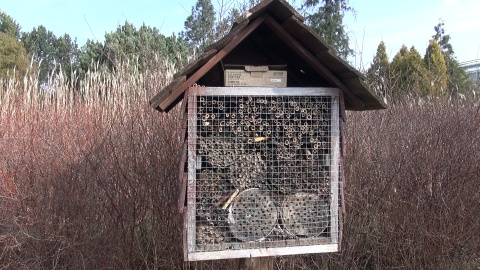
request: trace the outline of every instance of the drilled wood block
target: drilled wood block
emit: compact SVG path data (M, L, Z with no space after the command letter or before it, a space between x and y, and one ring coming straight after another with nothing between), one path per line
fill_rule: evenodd
M260 241L265 239L271 232L277 222L278 216L277 210L271 198L259 189L254 188L243 191L234 200L229 209L228 219L230 230L236 238L242 241Z
M296 193L286 197L282 205L282 221L286 230L295 235L305 237L314 237L320 235L328 227L330 215L329 212L330 205L329 201L316 194L304 193Z

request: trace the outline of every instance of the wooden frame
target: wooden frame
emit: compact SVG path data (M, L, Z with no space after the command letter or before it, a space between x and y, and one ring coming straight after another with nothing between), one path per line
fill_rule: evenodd
M339 192L340 164L341 160L340 141L340 119L339 115L340 93L339 89L333 88L279 88L245 87L190 87L186 97L188 116L188 136L187 141L188 147L187 200L187 205L184 228L185 254L185 259L189 261L235 258L257 257L315 253L334 252L339 250L340 225ZM282 241L282 243L267 244L259 248L252 242L244 242L239 246L243 248L214 251L196 251L196 170L197 158L196 154L197 136L197 106L196 99L197 95L204 96L228 95L251 96L328 96L332 98L331 107L331 160L330 191L332 198L330 204L330 237L323 237Z

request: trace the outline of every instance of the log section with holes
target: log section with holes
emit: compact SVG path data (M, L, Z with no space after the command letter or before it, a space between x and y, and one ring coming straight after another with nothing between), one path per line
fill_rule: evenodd
M188 260L200 260L327 252L338 251L339 149L339 90L334 88L257 88L192 87L187 91L188 121L188 139L187 222L186 227Z

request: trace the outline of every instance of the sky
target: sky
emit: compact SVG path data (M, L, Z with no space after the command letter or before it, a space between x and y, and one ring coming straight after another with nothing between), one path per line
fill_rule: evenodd
M387 52L391 58L398 52L403 44L409 48L413 46L423 55L430 39L435 34L433 27L437 25L440 19L444 20L446 33L451 36L451 41L457 59L462 62L480 58L480 0L407 0L399 1L377 0L350 0L348 4L355 9L355 16L349 14L345 17L344 22L350 37L352 47L356 52L356 57L348 59L356 68L367 68L373 58L379 43L383 40L387 47ZM0 0L0 10L8 14L22 27L22 31L30 31L35 27L43 25L57 36L67 33L72 37L76 37L80 47L85 44L87 39L103 42L105 33L114 32L118 25L123 25L127 20L138 28L144 23L149 26L158 28L163 35L170 36L173 32L178 33L184 30L184 21L190 15L191 9L195 4L197 0L48 0ZM302 0L288 0L294 6L298 6ZM211 0L217 8L221 0ZM227 2L233 0L222 0Z

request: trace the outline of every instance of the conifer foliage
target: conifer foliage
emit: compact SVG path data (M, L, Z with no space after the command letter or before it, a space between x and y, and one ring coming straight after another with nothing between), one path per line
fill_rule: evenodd
M391 92L391 98L398 99L405 96L414 95L422 95L426 90L426 71L424 62L420 54L416 48L412 46L409 51L405 45L403 45L398 53L394 57L391 64L391 78L393 81L394 86ZM389 79L389 77L385 77L384 79Z
M386 44L382 41L378 46L377 51L367 72L367 78L373 90L379 95L383 97L387 97L394 102L398 101L408 96L454 96L467 93L471 88L466 71L461 68L455 56L453 47L450 43L450 36L445 33L444 24L442 20L438 25L434 27L435 33L430 41L423 58L415 47L411 46L410 51L404 44L393 58L392 62L388 63L388 57L386 53Z
M194 51L194 55L203 50L207 46L215 41L215 34L214 30L215 24L215 11L211 0L198 0L196 4L192 9L191 15L186 19L185 24L185 30L182 34L183 38L187 41Z
M0 79L4 79L13 76L14 72L17 78L21 78L25 74L28 64L27 54L21 42L18 41L20 30L20 26L14 21L12 17L1 11L0 12Z
M447 90L449 94L466 93L470 87L470 83L466 72L460 65L454 53L453 47L450 42L451 38L450 34L446 34L445 25L444 21L440 19L438 24L434 27L435 33L432 37L439 45L443 54L445 62L447 69L447 77L448 83Z
M429 46L427 48L426 53L424 59L426 67L429 72L427 73L430 90L429 93L436 95L443 95L447 93L447 67L445 61L444 56L441 51L439 44L434 40L430 40Z
M341 57L345 59L354 53L349 44L349 37L345 26L343 23L343 18L347 12L354 12L353 8L349 6L348 0L305 0L301 8L306 12L306 23L317 33L324 38L326 42L334 48Z
M68 33L58 37L44 26L42 25L34 28L29 32L23 32L21 38L27 52L33 59L36 65L39 69L39 76L40 84L46 85L49 79L53 75L58 75L61 71L68 75L77 67L75 62L78 55L78 46L75 38L72 39Z
M384 97L387 95L388 87L387 82L385 79L389 72L389 67L390 65L387 52L385 42L381 41L377 48L376 56L375 54L371 65L367 72L367 78L369 79L372 89L381 96Z

